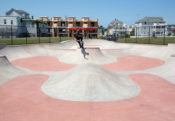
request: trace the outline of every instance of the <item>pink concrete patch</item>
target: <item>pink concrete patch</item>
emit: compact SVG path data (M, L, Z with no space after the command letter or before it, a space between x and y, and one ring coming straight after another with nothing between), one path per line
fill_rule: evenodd
M103 64L102 67L103 67L110 70L125 71L131 71L144 70L160 66L165 63L164 61L157 59L145 57L139 56L121 56L123 57L118 57L116 62L109 64Z
M0 86L0 100L1 98L0 105L0 121L88 121L90 120L89 103L70 102L66 101L56 100L51 98L47 96L42 92L40 88L43 82L47 80L49 76L43 75L31 75L27 76L24 76L18 77L9 81L3 85Z
M15 78L0 86L0 121L175 121L175 96L174 94L175 90L175 86L167 81L157 76L146 74L134 74L129 76L140 86L141 90L140 95L134 98L128 100L109 102L90 103L86 102L75 102L59 100L54 99L47 96L42 92L40 88L43 82L49 78L45 75L33 75L23 76Z
M59 61L56 57L48 56L35 56L37 57L32 57L19 59L12 61L12 65L13 64L20 67L25 68L36 71L63 71L68 70L76 66L77 65L70 64L66 64Z

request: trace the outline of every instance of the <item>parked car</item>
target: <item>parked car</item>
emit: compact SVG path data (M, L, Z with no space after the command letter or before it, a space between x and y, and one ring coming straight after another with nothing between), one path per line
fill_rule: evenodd
M118 39L118 37L113 35L108 35L103 38L110 41L117 41Z

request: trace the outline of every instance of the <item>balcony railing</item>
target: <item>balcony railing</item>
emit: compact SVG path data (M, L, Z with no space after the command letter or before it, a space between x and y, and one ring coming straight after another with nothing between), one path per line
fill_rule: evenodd
M99 27L94 27L88 26L90 27L85 27L73 26L70 27L66 26L59 26L53 25L55 26L47 26L50 28L97 28Z

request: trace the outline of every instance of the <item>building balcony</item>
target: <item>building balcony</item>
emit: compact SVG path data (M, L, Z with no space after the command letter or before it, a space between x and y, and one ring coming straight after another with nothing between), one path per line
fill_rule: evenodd
M97 30L97 27L69 27L66 29L71 30Z
M60 29L58 28L63 29L70 29L75 30L79 29L80 30L86 29L89 30L87 29L92 30L97 30L99 28L97 27L85 27L73 26L69 27L65 26L48 26L48 28L56 28Z
M68 34L67 30L66 32L57 32L60 34Z
M97 32L91 33L93 32L89 33L90 34L99 34Z
M167 26L167 24L152 24L150 25L136 25L136 27L150 27L163 26Z
M66 26L49 26L49 28L57 28L60 29L58 28L62 29L66 29L68 27Z

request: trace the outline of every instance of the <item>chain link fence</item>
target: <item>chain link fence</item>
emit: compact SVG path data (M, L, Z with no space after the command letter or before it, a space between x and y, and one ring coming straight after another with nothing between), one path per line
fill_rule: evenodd
M22 44L28 44L45 43L49 43L58 42L66 40L70 40L74 38L68 37L65 33L65 36L54 36L52 32L54 28L37 27L35 26L24 26L6 25L0 25L0 43L3 43L11 45Z
M120 42L125 43L132 43L149 44L156 44L165 45L169 43L175 43L175 31L173 30L168 30L165 26L161 28L158 28L150 26L148 26L141 28L137 27L132 31L127 31L127 29L119 29L114 32L114 34L110 35L108 35L102 38L104 39L112 41Z

